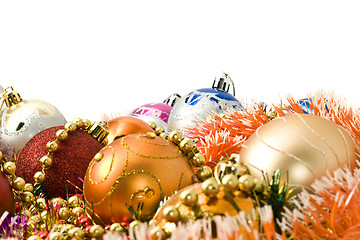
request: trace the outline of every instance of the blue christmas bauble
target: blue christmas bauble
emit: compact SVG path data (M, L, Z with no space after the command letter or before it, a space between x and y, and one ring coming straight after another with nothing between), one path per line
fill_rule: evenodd
M215 88L204 88L193 91L186 95L182 97L179 101L173 108L170 114L168 122L168 131L177 130L184 134L187 132L187 129L193 127L197 123L211 115L215 114L219 114L228 109L238 111L242 109L241 103L232 95L225 91L221 91Z
M310 98L305 98L298 100L297 103L301 108L304 114L312 113L313 110L311 106L310 105L310 100L311 102Z

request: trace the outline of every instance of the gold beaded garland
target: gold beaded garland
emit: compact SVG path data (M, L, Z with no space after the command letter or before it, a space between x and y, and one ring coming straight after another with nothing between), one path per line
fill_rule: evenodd
M47 156L43 156L40 160L40 164L42 168L47 169L51 167L53 163L53 159L50 156L46 155Z
M34 191L34 186L32 184L28 183L26 183L23 190L25 192L29 192L33 193Z
M26 183L24 179L20 177L16 177L13 181L12 186L15 191L22 191L24 188Z
M237 188L239 180L238 179L235 175L229 174L225 175L222 179L221 182L227 190L233 191L234 190Z
M152 239L159 239L161 240L166 239L167 235L165 231L165 230L160 227L154 227L156 228L152 229L151 233Z
M180 195L180 200L185 206L192 207L197 203L198 199L198 197L196 193L193 189L189 189L185 191Z
M110 231L116 231L120 233L121 233L125 232L125 228L119 223L113 223L110 227Z
M51 232L49 235L49 240L60 240L62 238L62 234L59 232Z
M210 167L206 166L204 166L200 167L197 171L196 174L200 181L204 181L212 176L212 169Z
M169 206L164 209L164 219L165 217L167 221L171 222L175 222L179 221L180 215L180 213L177 207L175 206Z
M56 134L56 139L60 141L61 141L65 140L68 136L68 132L64 129L61 129L57 131Z
M247 192L251 192L252 190L255 186L254 178L250 175L247 174L242 176L239 179L239 186L242 191Z
M3 169L5 174L10 175L14 175L16 171L16 166L14 162L9 162L11 161L7 162L4 164L4 168Z
M80 207L76 207L72 209L72 214L77 217L81 216L80 215L85 213L84 208Z
M69 209L70 208L65 207L61 207L63 208L60 208L59 213L60 218L66 220L70 217L71 213Z
M51 140L53 141L49 141L46 145L46 147L49 153L51 153L57 151L59 146L57 142L55 141L57 140Z
M160 134L165 132L164 128L163 128L159 126L160 127L157 127L154 129L156 134L159 135L160 135Z
M83 239L85 235L84 231L80 228L79 227L75 227L75 228L70 229L68 232L69 237L73 239L73 238L78 239Z
M202 154L198 153L196 153L191 159L191 161L190 159L192 165L195 167L199 167L203 166L205 162L205 158Z
M78 196L75 195L73 196L68 199L68 203L69 207L75 208L74 207L80 206L82 201L80 200Z
M25 204L29 204L33 202L34 201L34 197L32 193L28 192L21 192L20 194L20 198L23 203Z
M45 210L46 208L46 202L44 198L37 198L36 201L36 207L40 210Z
M215 197L219 191L219 185L215 178L210 178L206 180L205 180L202 185L202 191L206 196L211 197Z
M33 179L34 177L34 180L36 184L40 184L44 182L45 181L45 177L46 177L44 172L43 171L39 171L35 173Z
M180 142L179 146L180 150L185 154L187 154L192 151L193 147L194 147L194 143L189 139L184 139Z
M105 231L103 227L100 225L95 225L91 227L89 232L91 237L97 239L101 238L103 235Z
M182 137L181 133L175 130L171 132L170 133L168 137L168 140L175 144L176 145L178 145L182 139Z

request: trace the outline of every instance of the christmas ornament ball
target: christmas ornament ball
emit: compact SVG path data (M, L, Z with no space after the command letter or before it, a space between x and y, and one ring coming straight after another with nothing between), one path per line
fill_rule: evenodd
M130 114L130 116L132 116L142 120L146 122L146 123L150 122L154 122L158 127L162 127L166 131L168 126L168 121L170 113L171 112L173 107L179 100L181 98L179 94L173 93L175 94L170 95L167 99L165 99L163 103L152 103L143 105L133 110Z
M43 191L53 197L59 197L66 198L68 194L74 194L82 188L82 182L78 178L84 178L88 165L95 154L103 148L103 145L88 133L84 130L78 129L73 132L68 132L68 137L64 140L59 142L58 150L50 154L51 158L53 159L53 163L51 167L44 170L46 178L42 185ZM33 177L35 173L42 170L39 160L48 154L46 146L48 142L55 139L56 132L65 128L61 126L57 127L49 128L35 135L25 146L18 157L16 175L24 178L26 182L35 184ZM73 185L77 186L80 189L76 189Z
M38 133L48 128L65 124L66 120L59 110L52 105L44 101L36 100L23 100L17 91L13 90L11 86L12 89L6 88L4 94L4 101L6 106L3 109L0 114L0 149L6 157L12 157L14 153L20 152L21 150L30 139Z
M246 211L254 208L253 200L249 198L242 196L233 196L232 200L227 200L227 197L217 198L215 202L215 200L207 196L204 192L203 183L198 183L186 187L182 189L178 192L172 196L161 206L152 220L155 225L159 226L167 231L167 226L169 222L177 222L176 220L185 221L191 220L195 221L199 216L206 217L210 217L214 215L225 215L234 216L238 214L238 210L234 208L234 204L230 204L233 200L237 206L243 211L247 212ZM169 209L174 209L175 207L178 212L179 217L174 221L169 221ZM189 202L183 199L190 199L191 197L194 198L195 205L191 206L187 203Z
M13 192L9 182L5 175L0 171L0 218L6 210L12 216L13 216L15 212L15 204Z
M108 138L109 143L110 143L119 138L132 134L138 134L142 133L144 134L148 132L153 131L151 127L146 123L142 120L134 117L128 116L122 116L113 119L108 122L108 129L109 133Z
M193 91L182 97L173 108L170 114L168 122L168 131L177 130L184 134L186 133L188 128L194 127L196 123L201 121L214 114L219 114L227 110L238 111L242 109L241 103L232 95L228 92L230 84L230 79L227 74L225 74L219 79L215 79L214 83L212 88L204 88Z
M254 176L261 177L261 171L265 171L271 176L278 169L282 169L282 181L286 182L288 177L290 185L301 186L308 186L312 184L316 178L323 176L329 171L330 173L340 167L347 165L353 169L357 160L358 148L348 132L340 126L325 118L309 114L295 114L283 117L279 117L264 125L256 130L245 143L240 152L240 158L250 169Z
M84 196L87 206L92 206L97 222L101 224L108 224L113 221L116 222L130 222L138 209L142 209L140 214L136 218L142 220L148 220L152 217L156 210L160 201L166 196L170 196L176 191L192 183L192 178L194 174L193 170L186 156L172 143L160 137L158 137L152 132L145 134L137 134L129 135L114 141L99 152L90 163L84 181ZM88 209L89 215L93 214L92 209ZM132 208L133 216L128 210Z
M149 122L151 121L156 123L156 125L161 127L165 129L167 129L167 125L169 116L172 109L172 107L164 103L149 103L151 104L146 104L139 107L133 110L129 115L140 119L144 121L145 122Z

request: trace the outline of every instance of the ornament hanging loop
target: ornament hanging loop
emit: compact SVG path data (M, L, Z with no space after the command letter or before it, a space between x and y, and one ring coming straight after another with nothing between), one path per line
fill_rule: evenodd
M5 88L3 93L1 94L2 102L0 110L1 109L2 109L4 102L8 108L19 103L23 100L22 99L19 93L11 86L6 88Z
M212 87L214 89L224 92L229 92L230 86L232 86L233 92L233 96L235 96L235 88L233 80L230 77L227 73L223 72L221 77L219 79L215 77Z

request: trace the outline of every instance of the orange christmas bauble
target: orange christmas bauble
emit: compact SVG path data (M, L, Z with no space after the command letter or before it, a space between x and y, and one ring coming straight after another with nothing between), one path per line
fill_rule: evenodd
M187 157L172 143L162 138L156 136L152 131L146 134L134 134L116 140L101 150L93 159L89 165L84 181L84 197L91 216L93 208L96 220L100 223L107 224L113 221L117 222L130 221L137 211L137 218L141 220L149 220L157 210L159 202L166 196L170 196L182 188L191 184L194 173ZM133 214L130 213L129 209L133 209Z
M153 131L151 127L148 124L141 120L137 118L128 116L122 116L113 119L108 122L108 126L109 126L108 130L109 132L108 139L109 143L110 143L119 138L132 134L138 134L142 133L144 134L148 132Z

